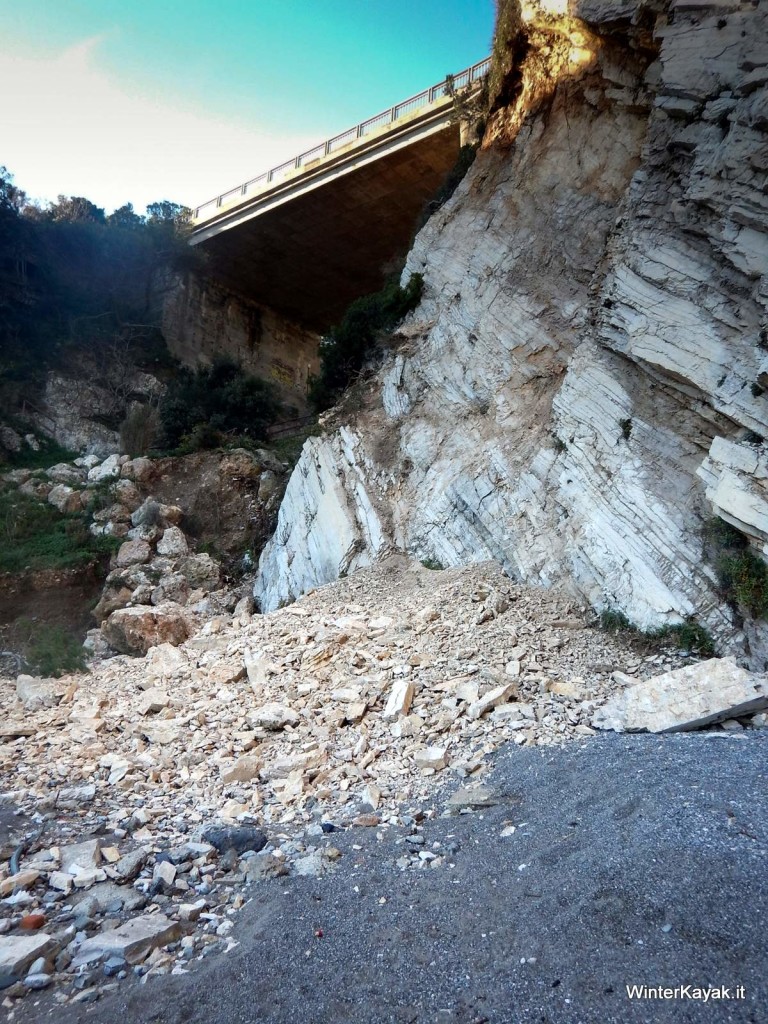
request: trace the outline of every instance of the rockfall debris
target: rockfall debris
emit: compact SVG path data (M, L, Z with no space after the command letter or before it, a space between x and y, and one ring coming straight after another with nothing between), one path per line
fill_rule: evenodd
M585 608L563 591L517 586L492 562L438 573L400 556L307 595L295 604L260 617L247 608L214 617L177 646L161 642L141 657L117 656L95 664L90 675L46 680L0 680L0 703L8 710L0 737L0 805L17 808L15 834L0 850L0 979L6 1004L53 984L59 1001L92 1001L130 973L144 977L188 970L190 962L236 943L235 916L253 885L275 876L316 875L333 869L341 855L333 836L339 829L372 827L400 834L402 870L437 870L450 861L450 850L425 848L421 822L437 813L435 798L445 783L453 792L446 813L469 813L494 803L494 795L482 782L489 755L503 744L552 745L591 736L605 702L657 675L701 672L687 653L643 645L590 627Z

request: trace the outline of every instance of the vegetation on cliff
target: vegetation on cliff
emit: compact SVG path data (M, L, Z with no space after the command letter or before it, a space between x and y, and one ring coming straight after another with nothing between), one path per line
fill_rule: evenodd
M281 416L282 408L271 383L246 374L234 361L223 358L193 371L185 368L178 370L161 401L159 410L164 442L169 448L195 450L216 447L226 440L226 435L256 439L265 439L267 427Z
M357 299L349 307L340 323L329 331L321 342L320 351L321 369L310 388L310 400L317 411L325 410L336 402L345 388L353 382L373 354L382 336L393 329L420 301L423 288L423 277L419 274L412 274L405 288L400 287L397 278L393 278L378 292Z

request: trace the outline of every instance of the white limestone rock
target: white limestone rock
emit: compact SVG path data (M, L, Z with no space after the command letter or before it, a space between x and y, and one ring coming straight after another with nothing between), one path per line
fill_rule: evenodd
M108 930L87 939L80 946L74 964L87 963L105 956L121 956L130 964L141 963L153 949L168 944L179 937L181 929L179 923L171 921L161 913L151 915L146 915L135 918L114 929Z
M80 492L75 490L66 484L60 483L54 485L50 490L47 496L48 503L55 507L58 511L64 514L71 514L77 512L82 508Z
M0 936L0 974L22 975L29 966L41 956L46 956L55 950L56 943L52 936L44 932L8 936Z
M162 537L157 545L158 554L172 558L183 557L189 553L189 549L185 535L177 526L170 526L164 532Z
M763 9L731 11L725 24L679 5L660 42L660 58L647 78L629 47L620 59L615 38L588 61L590 102L560 98L545 119L521 109L500 112L490 131L525 123L513 145L482 151L454 195L429 221L414 241L403 276L424 275L423 300L401 328L377 375L378 394L347 424L307 443L289 484L275 535L263 552L255 594L266 612L395 548L451 566L493 558L518 580L546 585L567 580L594 609L617 608L642 629L677 624L695 615L726 652L742 644L712 568L703 559L702 521L711 514L697 471L701 466L714 507L765 546L764 480L743 461L720 461L726 445L748 448L733 433L768 436L768 401L759 392L768 315L768 248L764 110L767 88L759 77L742 88L752 68L761 67L767 15ZM571 13L590 8L598 32L603 5L581 0ZM672 151L687 154L671 171Z
M755 714L768 706L768 679L763 675L757 675L740 668L732 658L711 659L668 672L630 687L609 700L595 712L591 723L597 728L621 732L649 731L657 733L695 730L724 720Z
M273 731L279 731L290 725L295 725L299 720L299 714L291 708L278 702L270 702L261 707L248 712L248 721L254 727L258 727Z
M16 696L26 710L32 711L42 707L54 707L61 701L65 688L59 680L53 679L43 679L24 674L20 674L16 680Z
M89 470L88 475L88 482L92 485L99 484L111 480L116 480L120 475L122 463L122 456L119 454L111 454L103 462Z
M393 720L408 714L413 700L415 689L413 683L406 679L394 680L382 716L383 718Z
M366 486L368 477L373 468L358 437L353 431L343 428L333 439L310 438L305 444L299 464L290 479L280 510L275 534L262 553L254 595L263 611L270 611L299 596L313 586L327 582L367 565L387 547L383 525Z

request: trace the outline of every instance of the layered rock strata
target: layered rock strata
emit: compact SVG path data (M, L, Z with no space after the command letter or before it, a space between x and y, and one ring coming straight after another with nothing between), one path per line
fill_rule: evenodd
M764 474L768 407L761 382L768 341L768 48L768 15L763 4L574 3L568 16L527 9L512 64L487 130L485 147L456 193L417 236L403 275L424 274L424 299L396 336L358 413L337 416L338 426L308 443L288 488L275 535L263 554L256 596L268 610L395 547L449 566L493 557L516 579L542 584L565 581L597 609L617 608L643 629L697 617L726 649L743 649L744 639L704 556L703 524L721 513L762 548L766 521Z

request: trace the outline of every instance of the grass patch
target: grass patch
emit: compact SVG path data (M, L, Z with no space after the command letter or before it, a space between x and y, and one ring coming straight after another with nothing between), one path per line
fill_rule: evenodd
M61 446L55 441L45 438L37 438L40 448L36 451L25 444L19 452L7 454L7 466L12 469L21 468L34 470L39 469L46 469L63 462L72 463L78 457L77 453L71 451Z
M621 611L614 609L605 609L600 613L599 622L600 628L615 635L623 634L630 638L660 643L671 640L680 649L703 656L711 656L715 654L715 643L709 632L693 618L686 619L683 623L662 626L654 630L642 631L627 618Z
M607 632L619 633L620 632L633 632L638 633L637 629L623 613L614 609L605 609L600 613L599 620L600 628Z
M25 570L68 569L94 562L114 551L119 541L110 537L95 537L89 532L85 515L63 515L46 503L39 502L17 492L7 490L0 492L0 572L20 572Z

